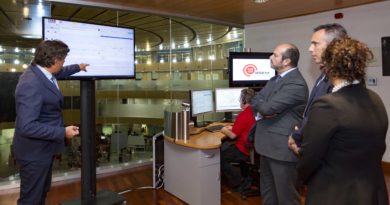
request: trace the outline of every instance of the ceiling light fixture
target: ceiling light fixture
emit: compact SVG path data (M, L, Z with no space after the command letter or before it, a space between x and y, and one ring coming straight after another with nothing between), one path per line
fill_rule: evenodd
M38 16L42 17L40 16L45 16L45 10L43 5L41 4L43 3L38 3L37 8L37 10Z
M258 4L263 3L264 3L268 1L269 0L253 0L254 3L260 3Z
M24 6L23 9L23 17L26 18L29 16L29 8L26 6Z

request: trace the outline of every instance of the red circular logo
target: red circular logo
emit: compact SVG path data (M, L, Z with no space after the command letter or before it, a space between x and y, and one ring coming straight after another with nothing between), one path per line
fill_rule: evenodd
M252 64L248 64L244 66L243 71L244 75L248 76L248 77L254 73L255 73L255 72L257 69L258 68L254 65Z

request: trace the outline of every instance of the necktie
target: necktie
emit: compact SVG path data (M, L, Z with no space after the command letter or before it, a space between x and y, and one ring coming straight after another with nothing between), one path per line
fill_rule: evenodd
M278 82L283 78L279 75L278 75L275 81L276 82Z
M57 88L59 91L59 87L55 77L52 76L51 79L52 82Z
M310 107L311 107L314 100L318 94L318 93L322 86L319 85L324 81L325 83L328 80L324 74L322 74L317 81L315 85L315 87L313 87L313 89L310 95L306 106L303 115L303 117L307 117L307 112Z
M315 87L319 87L317 86L323 81L327 82L328 81L325 75L323 73L322 76L317 82Z

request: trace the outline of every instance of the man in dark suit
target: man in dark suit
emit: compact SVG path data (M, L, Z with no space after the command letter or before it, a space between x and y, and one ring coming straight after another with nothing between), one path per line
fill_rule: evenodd
M62 112L63 97L58 87L56 77L65 77L78 72L81 70L85 71L88 64L72 65L63 68L64 61L69 50L68 46L64 43L60 41L51 41L42 41L37 48L32 63L21 76L17 85L15 93L16 109L16 119L15 132L13 142L13 153L17 162L20 167L20 177L21 181L20 190L20 197L18 200L18 205L40 205L45 204L46 193L50 190L52 164L54 155L61 152L64 147L65 138L69 139L79 134L78 127L74 126L70 126L64 127Z
M255 139L255 149L260 155L260 180L261 194L264 205L300 205L299 187L296 166L297 157L288 149L286 142L295 125L301 121L308 94L308 89L305 81L297 67L299 56L299 51L294 44L281 44L276 47L271 58L271 67L277 71L278 75L270 79L266 85L254 98L251 105L254 112L259 114L261 119L256 122Z
M381 165L386 146L386 135L388 128L388 115L383 102L378 94L371 90L367 89L364 82L366 65L374 56L366 44L347 37L333 40L324 52L323 61L327 66L326 74L333 86L331 93L321 97L316 100L309 115L309 121L302 131L302 141L297 168L300 176L308 184L308 190L305 201L305 205L389 205L388 193Z
M315 63L319 65L321 70L321 74L316 81L313 87L308 100L303 117L302 123L298 126L297 126L292 134L289 138L288 143L289 148L295 153L298 154L299 152L299 147L301 143L301 130L307 123L308 118L308 114L314 101L318 98L330 92L332 85L325 76L324 71L324 67L321 60L322 55L326 48L333 39L347 36L347 32L345 28L339 24L335 23L331 24L326 24L318 26L314 29L309 50Z

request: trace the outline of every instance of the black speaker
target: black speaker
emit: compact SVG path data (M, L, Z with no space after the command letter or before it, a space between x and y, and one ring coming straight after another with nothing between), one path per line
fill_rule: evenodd
M381 46L382 44L382 70L383 76L390 76L390 36L388 37L382 37L382 41Z

